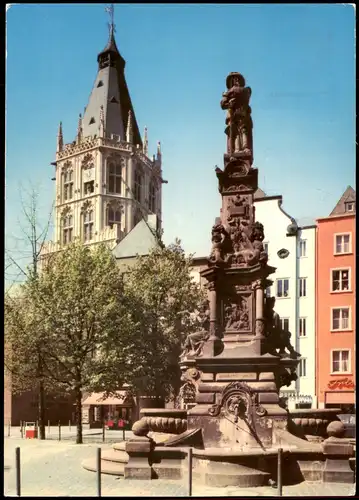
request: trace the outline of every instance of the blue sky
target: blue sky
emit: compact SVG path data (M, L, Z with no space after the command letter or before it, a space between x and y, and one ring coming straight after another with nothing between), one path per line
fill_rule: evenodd
M163 221L165 242L169 243L179 236L186 250L200 256L210 252L210 231L215 217L219 215L220 201L214 167L222 166L225 147L224 122L225 116L219 105L227 74L232 71L241 71L252 90L251 106L254 125L254 164L259 170L259 185L269 195L282 194L284 209L294 218L307 220L328 215L348 185L355 186L355 75L354 42L355 12L353 6L336 4L288 5L270 4L231 5L199 4L130 4L115 6L116 43L126 62L126 78L141 131L148 126L150 153L155 152L156 142L161 140L163 155L163 173L169 184L163 186ZM49 163L55 160L56 137L59 121L63 121L64 141L69 142L75 139L78 115L85 108L97 71L97 54L105 47L108 37L107 18L103 4L21 4L11 6L7 13L6 134L6 205L7 237L19 234L17 219L20 213L18 186L30 182L39 187L43 214L47 211L54 197L53 168Z

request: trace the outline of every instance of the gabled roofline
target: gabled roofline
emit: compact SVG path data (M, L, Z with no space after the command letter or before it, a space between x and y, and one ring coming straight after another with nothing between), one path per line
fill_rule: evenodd
M348 218L352 217L355 218L356 214L352 212L353 213L347 213L330 215L325 217L320 217L316 219L316 221L320 221L336 219L341 218Z

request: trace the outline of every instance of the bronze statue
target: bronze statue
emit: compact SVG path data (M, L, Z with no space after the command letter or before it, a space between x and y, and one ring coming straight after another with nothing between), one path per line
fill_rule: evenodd
M188 356L196 356L200 355L203 346L206 341L209 337L210 316L209 305L208 300L204 300L199 309L199 321L201 330L188 335L183 345L183 351L180 356L181 360L182 359Z
M239 73L235 72L229 74L226 81L227 91L223 93L223 98L221 101L221 107L228 110L226 120L226 127L225 132L228 136L227 145L227 152L230 156L236 153L253 154L252 139L252 131L253 125L251 117L251 109L249 105L249 101L251 96L251 89L245 86L245 78Z
M274 311L275 297L267 297L265 300L265 307L264 314L266 321L267 350L270 354L277 355L281 357L287 357L286 349L288 351L291 358L295 359L300 357L300 353L297 352L290 343L291 333L286 331L281 328L279 315Z

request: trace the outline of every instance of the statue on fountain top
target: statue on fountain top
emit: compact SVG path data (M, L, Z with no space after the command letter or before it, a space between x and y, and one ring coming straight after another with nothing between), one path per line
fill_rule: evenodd
M253 160L253 148L252 133L253 125L251 117L251 109L249 105L251 94L251 88L245 86L245 79L239 72L233 72L228 75L226 81L227 91L223 93L223 98L221 101L221 108L227 110L226 125L225 133L228 135L227 144L227 154L232 157L240 156L251 157Z

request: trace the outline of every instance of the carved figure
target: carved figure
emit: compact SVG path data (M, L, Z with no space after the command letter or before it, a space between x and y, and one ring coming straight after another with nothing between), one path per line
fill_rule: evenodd
M265 307L264 314L266 321L267 351L272 354L277 355L276 349L279 349L279 356L283 357L287 357L286 349L289 353L291 358L295 359L300 357L300 353L297 352L290 343L291 333L286 331L281 328L279 315L274 311L275 297L267 297L265 301Z
M227 305L225 309L225 329L231 329L238 330L249 329L249 318L247 301L243 298L240 303L232 303Z
M251 117L251 109L249 105L251 94L251 89L245 86L245 79L241 74L236 72L229 74L226 80L227 91L223 93L223 98L221 101L221 108L227 110L226 127L225 132L228 136L227 143L227 151L229 155L239 153L252 154L252 131L253 125Z
M211 254L209 258L209 261L214 264L223 264L226 260L225 255L226 245L226 241L228 237L228 233L227 232L222 224L215 224L212 229L212 245L213 243Z
M201 305L199 309L199 319L201 330L188 335L184 343L183 347L183 351L180 356L181 360L182 359L188 356L196 356L200 355L202 348L204 344L208 339L210 334L209 333L210 318L209 303L206 299Z

